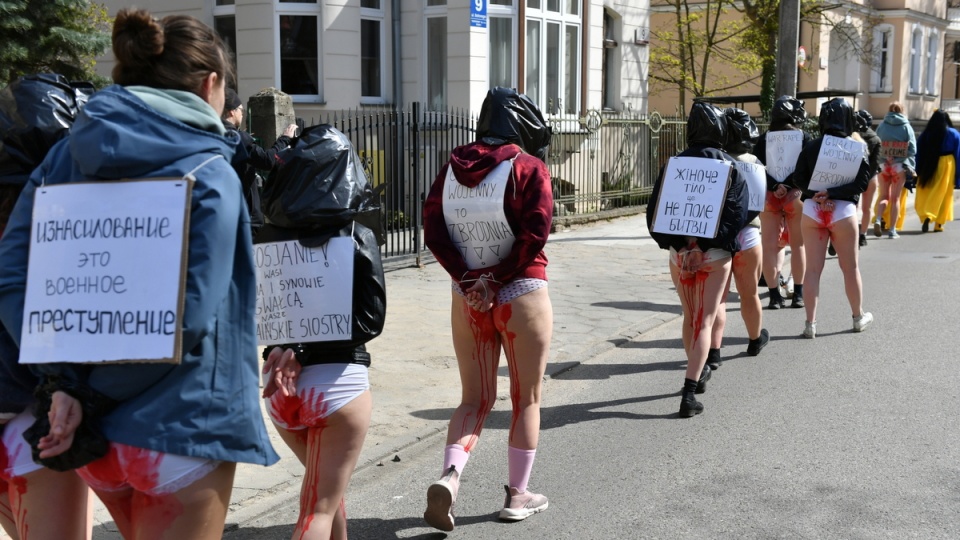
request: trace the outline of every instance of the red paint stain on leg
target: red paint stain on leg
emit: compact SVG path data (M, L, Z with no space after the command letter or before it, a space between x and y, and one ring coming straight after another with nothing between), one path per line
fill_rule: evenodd
M833 210L826 210L822 208L820 204L816 204L815 207L817 218L821 226L821 230L820 235L821 239L829 235L829 229L833 222Z
M469 436L464 447L465 452L469 453L476 446L486 418L495 399L496 370L499 359L499 351L493 351L496 344L496 331L494 322L489 312L483 313L474 310L464 305L466 319L470 321L470 328L474 338L473 360L478 363L482 375L481 386L481 393L478 410L478 415L472 429L467 429L468 414L464 419L461 428L461 437L469 432Z
M315 426L309 428L307 438L307 466L301 489L300 508L298 519L293 536L302 540L310 529L314 519L314 510L318 502L318 489L320 480L319 476L322 435L326 426L323 420Z
M705 286L705 282L708 276L707 272L700 271L688 276L684 277L682 273L680 279L680 294L683 295L684 302L691 311L690 318L690 323L693 330L693 343L696 344L703 326L703 317L704 307L703 303Z

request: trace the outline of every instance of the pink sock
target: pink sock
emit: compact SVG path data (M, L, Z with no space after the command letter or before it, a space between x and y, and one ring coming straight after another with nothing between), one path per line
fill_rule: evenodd
M509 485L522 493L526 491L535 458L536 449L528 450L519 449L512 447L508 447Z
M464 468L469 458L469 453L467 453L462 445L456 444L450 444L445 447L444 454L444 462L441 476L445 474L449 470L450 466L455 466L459 476L462 476Z

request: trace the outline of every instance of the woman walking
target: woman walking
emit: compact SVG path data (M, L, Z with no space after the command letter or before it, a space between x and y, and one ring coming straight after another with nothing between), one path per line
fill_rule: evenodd
M456 148L433 184L424 207L425 243L452 278L452 333L462 387L462 398L449 423L441 478L428 488L425 521L435 528L446 531L454 530L453 507L459 494L459 480L496 399L496 381L501 349L506 356L510 377L510 393L513 412L508 441L509 480L500 519L518 521L548 508L547 497L527 490L539 439L541 384L548 358L552 327L552 308L547 288L547 259L543 251L551 226L553 206L551 178L544 161L552 133L534 103L514 90L497 87L489 92L483 104L477 126L477 142ZM497 233L478 238L470 234L474 223L492 224Z
M767 170L767 191L764 211L760 215L763 258L762 273L769 290L769 309L775 310L785 307L785 300L780 292L779 285L783 262L781 233L784 229L784 222L790 248L790 265L795 287L790 308L800 308L804 306L804 274L806 262L801 226L802 204L799 190L792 187L790 179L796 165L796 157L811 138L800 129L807 117L803 102L789 96L782 96L775 103L771 112L771 121L769 131L762 136L755 147L754 154Z
M647 208L647 225L652 237L662 249L669 250L670 271L680 299L683 312L682 340L687 361L679 412L680 417L689 418L703 412L704 406L694 395L703 392L705 384L711 375L710 367L705 368L714 334L722 334L723 328L714 324L725 303L725 296L731 272L732 257L740 249L738 235L747 223L748 195L746 184L736 169L731 166L729 172L729 182L717 221L716 232L709 237L655 232L654 221L663 189L678 180L666 177L664 169L658 178ZM729 127L722 111L709 104L695 101L687 122L687 136L688 148L676 157L700 158L713 165L718 160L731 163L735 160L722 149Z
M901 214L901 196L907 177L915 175L915 157L917 149L915 134L908 120L903 114L902 105L896 101L890 104L888 112L875 132L881 141L882 158L884 162L879 179L878 200L874 225L874 236L881 237L883 226L882 219L889 207L888 238L893 239L900 238L897 229Z
M941 110L937 110L932 115L927 125L918 140L917 163L917 188L915 202L915 209L922 223L922 231L927 232L932 221L934 224L934 232L942 232L944 224L954 219L953 191L956 180L957 164L960 159L960 133L948 125L949 117Z
M375 232L361 223L361 216L372 215L379 221L374 195L350 139L330 125L319 125L306 130L282 156L281 164L273 171L262 201L267 222L256 238L258 252L280 252L285 244L295 249L314 248L317 255L310 271L336 283L351 284L349 294L323 295L324 290L300 289L305 310L287 315L293 320L333 313L350 313L349 332L328 341L321 335L304 336L301 342L272 342L264 351L264 397L268 399L268 412L281 437L305 467L300 500L300 512L292 538L299 540L346 540L347 532L344 496L361 451L371 417L372 402L368 372L371 358L364 345L382 332L386 308L385 280ZM295 269L278 267L283 276Z
M123 9L115 17L112 48L118 59L112 74L116 84L93 95L78 117L67 140L54 147L26 185L0 244L0 317L14 338L21 336L33 203L39 186L85 182L106 184L128 178L193 178L186 246L186 278L178 364L140 363L79 365L56 363L36 365L44 398L49 400L49 413L42 411L34 428L40 437L31 442L41 461L69 468L79 466L78 473L98 494L126 539L169 538L218 539L222 536L237 461L268 465L279 460L269 442L259 405L254 310L255 282L249 222L238 177L229 165L239 139L226 136L220 118L224 102L224 82L232 77L229 58L217 33L193 17L173 15L158 20L145 10Z
M802 229L807 258L806 273L804 279L807 293L806 312L807 317L803 335L808 338L815 338L817 329L816 311L820 294L819 285L825 261L828 242L832 243L837 253L840 268L843 274L846 294L852 312L854 332L863 332L873 320L872 313L862 311L862 286L858 263L858 240L857 203L862 192L866 189L870 179L870 166L865 157L866 145L856 132L853 110L843 98L835 98L823 104L820 111L819 124L822 136L811 142L801 153L793 178L796 187L800 189L803 202ZM829 160L838 153L852 165L850 174L839 175L842 163ZM820 152L826 146L830 152Z

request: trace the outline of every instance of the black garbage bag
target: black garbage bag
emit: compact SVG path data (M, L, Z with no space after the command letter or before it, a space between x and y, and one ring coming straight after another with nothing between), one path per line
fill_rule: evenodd
M319 231L335 231L354 221L365 225L375 233L380 244L384 242L383 230L380 217L379 191L373 189L365 174L359 158L350 141L344 134L328 123L308 128L295 140L290 148L278 154L277 164L271 171L262 196L262 209L265 217L270 223L283 228L312 229Z
M92 84L84 82L72 83L60 74L38 74L21 77L0 91L0 183L24 184L32 172L42 161L51 147L67 133L79 111L95 90Z
M529 97L509 88L495 87L489 91L481 107L476 130L478 139L493 145L508 143L517 144L527 153L545 161L552 136L552 129L545 121L541 112Z

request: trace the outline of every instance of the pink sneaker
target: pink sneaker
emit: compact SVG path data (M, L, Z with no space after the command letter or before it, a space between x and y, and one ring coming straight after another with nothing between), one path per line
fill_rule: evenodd
M427 508L424 514L425 521L431 526L442 531L454 531L454 516L452 510L457 498L459 486L459 475L456 470L455 466L451 465L447 472L437 481L430 485L427 491Z
M501 520L514 521L520 521L548 508L548 500L545 496L528 491L521 493L516 489L505 485L506 496L504 504L504 508L500 511L499 517Z

